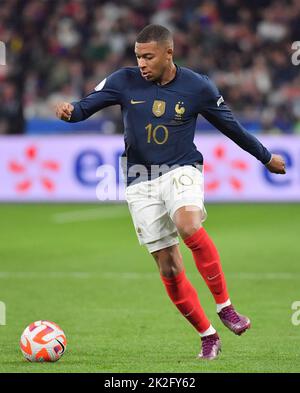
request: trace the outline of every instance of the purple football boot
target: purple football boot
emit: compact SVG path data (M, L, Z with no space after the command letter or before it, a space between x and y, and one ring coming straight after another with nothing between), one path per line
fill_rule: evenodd
M249 318L240 314L236 312L232 304L228 306L224 307L218 314L220 318L224 325L230 329L231 331L237 335L240 335L244 333L251 326Z
M221 342L219 337L217 333L203 337L201 337L202 344L202 348L200 353L197 357L204 360L212 360L216 359L221 351Z

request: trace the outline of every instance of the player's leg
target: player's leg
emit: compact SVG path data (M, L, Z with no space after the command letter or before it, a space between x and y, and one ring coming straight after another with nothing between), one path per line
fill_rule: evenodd
M173 217L174 222L178 230L180 235L189 249L191 250L198 270L201 274L212 294L218 307L219 307L218 312L223 305L229 305L230 303L224 274L222 268L218 252L213 242L205 230L202 226L202 211L199 207L193 206L185 206L178 209L175 213Z
M185 166L171 171L168 187L165 191L165 201L167 209L178 231L186 244L192 252L197 268L204 279L216 302L218 314L224 324L236 334L240 334L250 327L250 323L249 319L238 314L231 305L226 285L225 277L223 272L219 255L215 245L201 224L206 220L206 211L204 205L204 184L202 171L202 167Z
M202 342L202 349L199 358L212 360L217 357L221 349L221 343L218 335L205 314L198 297L197 292L187 277L185 271L178 245L174 245L158 250L151 253L156 261L163 284L170 299L180 312L194 327L200 334ZM153 250L154 244L147 244L148 250ZM165 240L161 239L160 244ZM156 247L159 245L156 241Z
M176 211L173 217L174 222L182 238L187 246L192 252L197 268L205 281L215 300L217 307L217 312L221 320L230 330L239 335L246 331L250 326L250 320L246 317L241 315L235 311L230 301L225 278L222 268L220 257L215 244L202 226L202 217L203 213L201 208L194 206L183 206Z
M179 310L197 330L202 335L203 347L201 357L205 359L213 359L218 355L220 343L216 336L213 342L210 334L215 332L207 318L202 308L195 290L186 276L184 270L181 256L178 249L179 240L176 228L167 211L164 203L159 194L159 179L149 182L136 184L127 188L125 193L129 208L140 244L146 246L148 250L154 257L158 265L162 281L170 298Z

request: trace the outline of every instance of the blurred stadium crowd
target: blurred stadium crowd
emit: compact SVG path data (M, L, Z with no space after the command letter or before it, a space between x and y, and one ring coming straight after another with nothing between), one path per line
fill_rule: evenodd
M25 132L27 122L37 118L54 119L54 105L61 100L73 101L88 93L106 76L122 66L136 65L133 49L136 35L146 24L153 23L165 25L174 33L175 45L175 62L211 76L239 120L255 120L259 125L258 129L265 133L300 133L300 67L292 64L292 42L300 40L300 0L205 0L201 1L191 0L112 0L108 1L90 0L0 0L0 40L7 44L7 66L0 66L0 134ZM111 132L122 132L119 108L107 108L98 115L112 120Z

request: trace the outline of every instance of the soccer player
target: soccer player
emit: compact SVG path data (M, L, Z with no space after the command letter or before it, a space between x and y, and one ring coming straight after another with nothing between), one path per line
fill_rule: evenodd
M221 341L215 329L208 319L200 303L197 292L187 277L178 245L178 233L191 251L197 267L214 298L218 315L225 326L235 334L240 335L250 328L250 320L236 311L231 302L217 249L212 240L202 225L206 217L203 190L203 158L193 142L197 117L199 113L242 148L255 157L273 173L285 174L285 163L282 157L271 153L252 135L248 133L234 117L215 85L207 76L196 73L187 68L180 67L173 62L173 39L169 30L159 25L148 25L136 37L135 50L138 66L119 69L101 82L93 92L78 102L69 103L65 102L59 103L56 108L56 116L64 121L75 122L82 121L107 106L119 104L123 114L125 147L123 157L126 182L126 198L140 244L145 245L157 263L161 278L169 297L183 316L191 323L201 336L202 346L199 359L216 359L221 349Z

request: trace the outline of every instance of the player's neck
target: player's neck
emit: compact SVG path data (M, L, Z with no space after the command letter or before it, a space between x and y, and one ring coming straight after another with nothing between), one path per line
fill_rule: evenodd
M164 85L170 82L175 78L177 70L175 64L172 62L168 68L166 69L161 78L157 82L158 85Z

